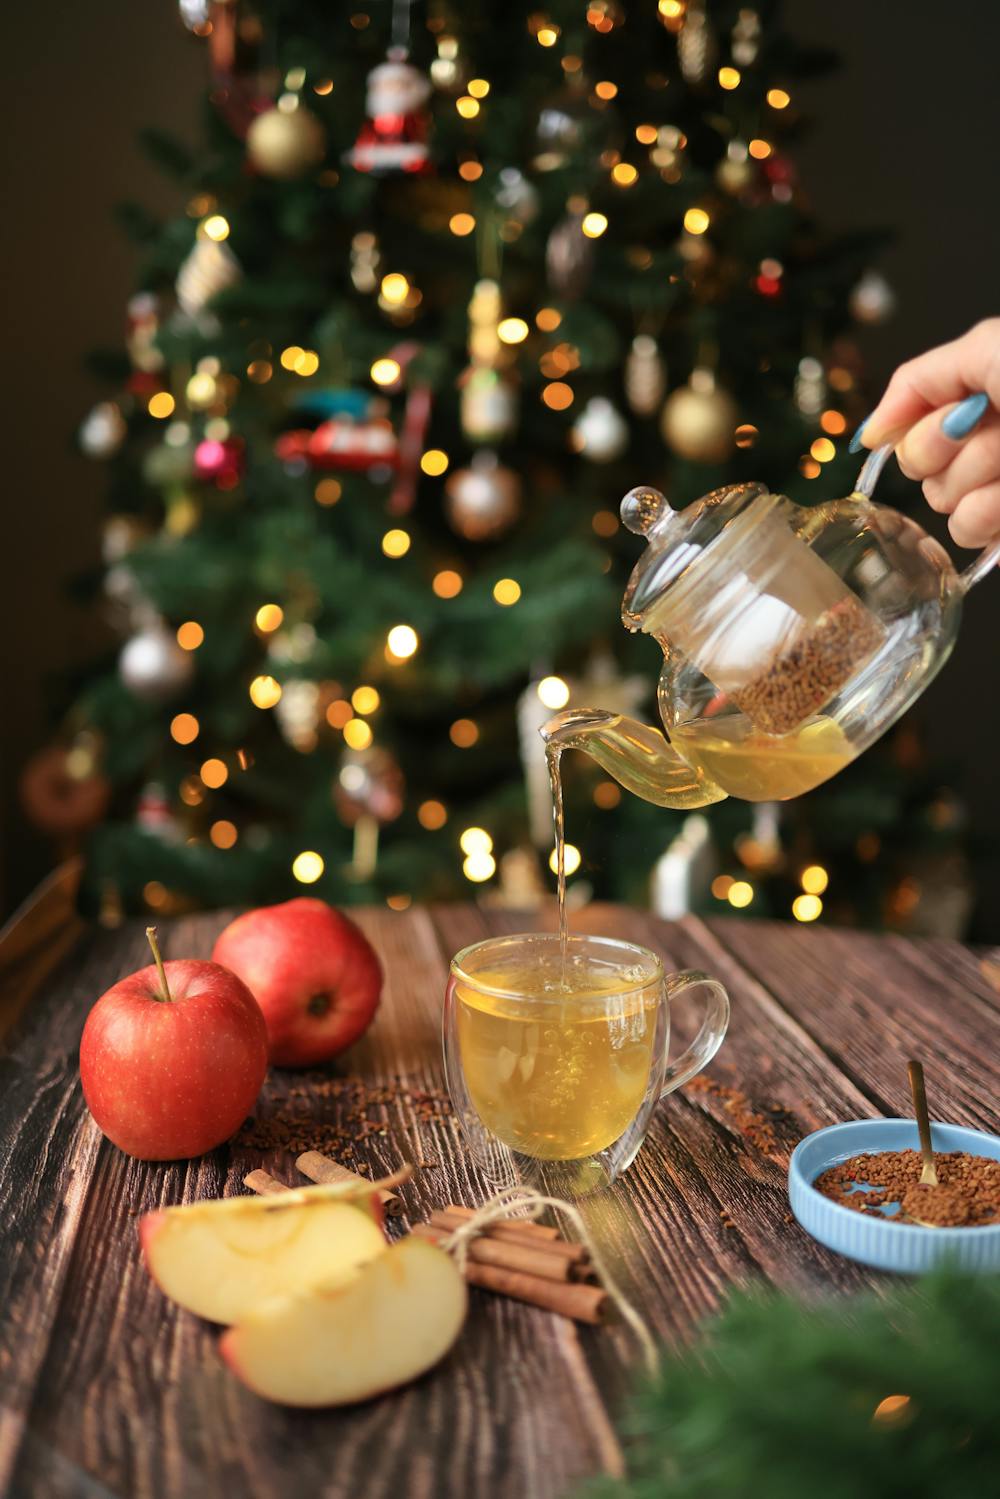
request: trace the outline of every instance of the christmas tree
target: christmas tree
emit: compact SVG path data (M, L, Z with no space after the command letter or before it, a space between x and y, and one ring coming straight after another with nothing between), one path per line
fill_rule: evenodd
M803 502L849 492L857 465L846 439L865 407L853 326L884 315L889 290L870 268L874 238L820 234L788 153L800 125L795 82L831 63L782 32L776 8L683 0L554 0L543 10L514 3L375 0L359 11L309 0L180 0L181 17L205 48L209 88L199 149L150 134L148 152L177 181L179 214L163 224L134 207L127 220L143 254L138 291L129 304L127 350L96 361L113 386L82 427L83 448L108 460L111 479L102 592L125 640L69 714L56 758L76 787L61 831L89 831L86 897L92 908L168 910L279 899L309 888L332 900L386 898L392 907L491 887L495 898L525 904L541 887L551 825L538 725L569 701L655 715L656 652L620 629L619 602L638 549L616 515L621 495L639 481L658 484L678 507L724 482L757 477ZM645 901L650 870L684 819L629 798L579 756L568 785L569 865L599 894ZM794 845L828 879L827 864L856 861L897 823L907 795L898 772L855 768L845 810L822 814L823 793L797 806ZM713 838L737 869L692 896L744 908L785 913L798 887L773 820L771 846L749 807L728 803L710 813ZM893 784L891 811L871 788L872 773ZM878 889L850 917L879 915Z

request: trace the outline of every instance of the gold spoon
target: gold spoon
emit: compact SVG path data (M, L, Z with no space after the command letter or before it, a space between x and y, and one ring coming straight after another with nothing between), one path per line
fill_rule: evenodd
M939 1182L934 1160L922 1064L914 1060L908 1063L908 1074L919 1134L923 1166L918 1186L907 1190L903 1197L904 1210L909 1221L924 1227L941 1228L943 1224L927 1218L914 1211L912 1207L906 1205L906 1198L917 1193L920 1187L939 1188ZM940 1195L931 1201L939 1207L943 1206L946 1199L950 1212L962 1214L963 1206L967 1217L967 1207L958 1194L946 1188L940 1188ZM953 1218L952 1223L962 1220Z
M938 1179L934 1159L922 1063L912 1059L908 1064L908 1075L918 1129L923 1166L919 1182L920 1186L938 1186Z

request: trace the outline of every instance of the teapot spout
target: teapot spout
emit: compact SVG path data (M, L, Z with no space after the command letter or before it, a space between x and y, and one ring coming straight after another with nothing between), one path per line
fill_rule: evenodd
M555 715L540 730L548 753L557 755L566 749L580 749L592 758L623 787L649 802L672 809L687 810L703 807L725 799L727 793L702 772L688 765L672 747L660 731L626 716L595 709L567 709Z

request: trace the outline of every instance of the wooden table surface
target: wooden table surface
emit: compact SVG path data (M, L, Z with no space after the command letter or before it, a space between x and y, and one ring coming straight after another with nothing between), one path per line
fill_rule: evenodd
M215 1351L219 1331L166 1301L139 1263L136 1215L158 1206L244 1191L242 1177L256 1166L294 1182L294 1156L238 1141L190 1164L144 1164L129 1159L103 1139L82 1105L76 1052L86 1010L112 981L147 962L142 924L132 922L116 932L86 932L52 977L22 1008L0 1055L0 1493L40 1499L66 1495L231 1499L321 1495L365 1499L542 1499L568 1494L583 1475L622 1470L615 1420L639 1357L626 1327L585 1328L481 1291L472 1291L468 1325L449 1359L413 1386L351 1410L306 1412L266 1405L228 1374ZM972 953L955 944L730 920L661 922L635 910L593 906L575 918L578 929L622 936L656 948L671 968L705 968L725 982L734 1005L730 1033L706 1077L661 1104L640 1157L617 1187L586 1203L585 1215L647 1321L668 1345L690 1338L730 1285L757 1279L805 1292L856 1290L877 1278L816 1246L789 1217L785 1186L788 1152L807 1131L847 1118L909 1113L905 1063L914 1054L929 1063L928 1092L935 1117L989 1129L1000 1128L1000 1002ZM523 929L523 919L468 907L360 910L356 917L384 959L388 979L376 1025L336 1070L385 1088L379 1127L357 1150L373 1172L412 1158L429 1163L403 1191L411 1222L452 1199L473 1205L490 1195L464 1155L453 1117L419 1100L443 1086L438 1020L448 958L459 947L490 933ZM293 1107L302 1127L329 1133L346 1102L333 1086L276 1072L265 1087L257 1115ZM161 924L166 956L207 956L226 917L220 913Z

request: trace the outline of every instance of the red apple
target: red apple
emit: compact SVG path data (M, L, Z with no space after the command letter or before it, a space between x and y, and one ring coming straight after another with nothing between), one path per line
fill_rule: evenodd
M86 1104L102 1132L123 1151L140 1159L165 1160L196 1157L227 1140L239 1127L256 1102L267 1068L267 1033L263 1015L251 992L236 975L214 962L180 960L163 963L155 943L155 928L147 930L156 963L119 981L98 1000L88 1015L80 1045L80 1074Z
M233 971L247 984L262 1009L267 1026L271 1062L284 1066L307 1066L326 1060L350 1046L369 1026L379 1002L383 971L375 952L360 930L345 916L317 898L300 897L278 905L254 910L236 919L219 935L212 959Z

